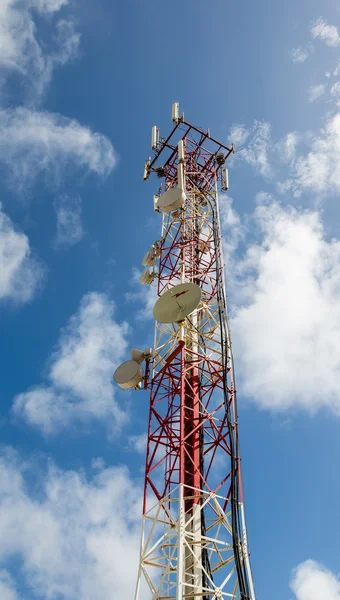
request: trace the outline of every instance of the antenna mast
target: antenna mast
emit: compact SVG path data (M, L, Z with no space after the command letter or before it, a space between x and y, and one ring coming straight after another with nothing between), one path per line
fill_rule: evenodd
M161 238L150 249L144 258L143 264L154 268L143 272L140 282L149 284L156 279L159 297L154 308L155 328L154 349L145 352L139 361L127 361L116 370L115 378L121 387L142 387L150 390L150 404L144 490L142 531L139 566L135 600L141 600L141 583L148 584L150 600L256 600L249 559L241 482L235 378L226 303L223 256L219 218L218 187L228 190L228 172L223 165L235 148L224 145L179 116L179 106L176 102L172 108L173 129L166 139L160 137L159 128L152 128L153 157L145 161L144 180L155 172L161 184L154 199L154 207L162 219ZM142 357L146 359L145 374L141 367Z

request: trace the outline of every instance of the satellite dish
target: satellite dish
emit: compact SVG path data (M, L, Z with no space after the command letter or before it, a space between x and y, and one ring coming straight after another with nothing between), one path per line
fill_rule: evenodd
M162 212L167 213L175 210L183 206L184 202L185 202L186 198L184 191L179 187L174 187L169 189L157 199L157 208L161 210Z
M114 374L114 379L117 384L123 389L130 389L135 387L142 381L143 377L143 372L142 368L139 363L134 360L130 360L121 364L116 370Z
M153 315L156 321L163 323L172 323L181 321L196 309L201 299L201 289L198 285L191 283L183 283L173 287L162 295L157 301L153 310Z
M155 261L155 257L153 252L151 251L153 250L149 250L145 255L142 262L142 265L146 267L151 267L154 265Z
M142 273L139 280L141 284L143 284L150 285L153 281L155 277L154 273L150 272L148 269L145 269Z
M144 352L139 349L135 348L133 348L131 352L131 356L134 361L140 364L144 361Z

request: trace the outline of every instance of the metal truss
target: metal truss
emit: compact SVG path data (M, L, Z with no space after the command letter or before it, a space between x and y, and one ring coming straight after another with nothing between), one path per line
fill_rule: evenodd
M165 179L163 191L178 184L180 171L181 184L185 183L186 201L184 208L163 215L158 266L158 296L180 282L198 283L202 291L201 302L197 309L181 323L164 324L156 323L153 361L150 382L150 404L143 507L143 520L138 579L135 598L141 600L140 591L142 578L147 582L151 600L202 600L228 599L255 600L246 535L238 445L238 429L236 399L231 348L224 290L224 277L217 188L220 164L216 163L216 151L226 150L226 158L232 150L221 145L205 133L181 120L167 140L162 140L150 168L162 153L167 155L163 168ZM177 146L172 142L175 137L184 142L185 158L179 165ZM209 142L213 149L204 147Z
M233 553L231 514L223 509L228 499L215 493L192 489L186 498L199 502L195 513L187 518L183 510L179 520L180 506L180 485L170 495L163 498L146 512L143 519L143 524L139 578L144 577L148 584L154 599L177 599L179 586L178 575L179 568L178 561L179 546L182 545L186 553L182 574L183 585L181 598L238 598L238 584ZM240 543L243 560L247 562L248 556L245 528L244 535ZM197 586L193 574L193 564L198 572L204 575L204 584ZM203 517L206 525L205 534L196 531ZM201 561L202 552L209 560ZM199 544L197 540L197 533L199 533Z

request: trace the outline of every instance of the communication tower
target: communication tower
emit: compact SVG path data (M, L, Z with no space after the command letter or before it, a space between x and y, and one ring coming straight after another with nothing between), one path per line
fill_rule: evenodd
M154 347L143 352L133 348L131 360L124 363L115 372L115 380L123 388L150 389L150 402L146 458L141 545L135 600L141 600L141 581L147 582L149 600L256 600L249 559L242 490L238 433L238 422L234 368L227 313L224 279L224 268L219 213L218 188L228 190L228 171L223 165L234 149L215 140L210 134L190 124L179 113L179 106L176 102L172 108L173 129L168 137L162 138L157 127L153 127L151 145L154 154L145 162L144 181L154 172L158 178L159 188L154 198L154 209L161 217L161 235L145 255L142 263L146 268L141 277L141 284L156 282L158 298L153 309L155 324Z

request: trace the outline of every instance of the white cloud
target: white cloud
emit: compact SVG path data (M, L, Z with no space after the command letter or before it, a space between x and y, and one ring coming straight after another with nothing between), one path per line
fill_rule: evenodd
M240 150L236 150L235 161L243 160L252 166L255 171L261 175L267 180L272 180L284 163L290 165L294 164L298 144L303 140L303 136L298 132L294 131L290 132L276 143L274 143L271 137L271 124L267 122L261 122L255 120L251 128L246 129L242 126L234 126L237 132L236 140L238 136L242 140L242 144L247 144ZM232 135L228 137L232 142Z
M340 61L337 66L333 72L333 76L337 77L338 75L339 77L340 71Z
M330 92L332 96L339 96L340 94L340 81L338 81L332 85Z
M292 164L296 157L296 150L299 143L301 139L301 135L297 132L293 131L294 132L290 132L284 137L274 146L274 150L279 156L281 161L284 163Z
M21 575L28 590L26 599L37 596L51 600L92 600L99 597L103 600L112 600L112 589L116 598L132 598L136 580L138 560L141 517L141 490L135 486L126 467L100 468L90 479L83 472L63 471L50 462L48 469L29 459L23 460L11 450L0 456L0 528L2 533L0 541L0 564L10 570L13 559L19 562ZM17 600L14 587L8 574L3 570L0 575L1 600Z
M132 277L130 283L134 290L134 291L126 293L125 297L128 302L138 303L139 307L135 315L136 321L142 321L152 319L153 309L158 297L157 279L151 285L142 285L139 281L142 271L135 267L132 271ZM146 267L151 271L152 267Z
M257 193L255 199L256 205L266 204L267 205L273 202L274 200L274 198L272 194L268 192L260 191L262 192Z
M323 599L328 600L340 600L340 582L338 577L317 562L309 560L300 564L295 571L291 583L291 588L295 595L297 600L319 600Z
M318 20L311 24L311 34L314 39L319 39L325 42L327 46L332 46L334 47L340 45L340 38L339 33L336 27L332 25L328 25L324 19L320 17Z
M71 198L66 195L62 195L55 200L54 204L57 220L57 230L54 245L57 247L68 248L78 243L83 238L84 234L81 216L81 200L79 197L75 198Z
M75 30L73 22L70 18L64 18L57 21L54 31L50 33L48 47L39 40L40 29L34 19L34 12L38 12L41 18L46 17L50 19L54 14L59 12L62 7L68 4L68 0L29 0L21 4L15 0L4 0L0 7L0 68L17 73L30 83L27 87L32 100L39 100L51 78L53 70L57 65L63 65L77 54L80 37Z
M318 99L319 98L325 93L326 89L326 84L320 84L312 86L311 86L308 91L308 101L311 103Z
M145 454L147 445L147 435L148 434L144 433L143 434L131 436L128 439L128 447L133 450L143 455Z
M80 34L76 33L74 27L74 23L70 20L62 19L58 21L56 28L56 39L58 46L57 51L50 60L51 65L49 69L51 78L52 68L57 65L63 65L76 56L78 50L80 39Z
M244 159L251 164L267 179L284 165L288 166L287 176L286 180L276 183L277 189L280 193L292 192L295 198L306 192L311 193L320 198L340 193L340 172L338 167L340 160L340 111L334 112L327 114L323 128L317 133L307 132L303 134L296 132L290 132L275 144L268 135L265 147L265 169L263 170L261 161L256 161L256 154L253 149L251 140L249 146L250 152L247 148L238 153L239 158ZM337 81L331 88L331 94L333 98L338 99L340 92L339 85ZM303 143L306 150L297 155L297 146Z
M233 201L231 197L224 194L221 194L219 198L220 221L221 229L223 236L223 249L224 261L226 266L227 272L234 269L234 253L244 236L244 231L239 216L233 207Z
M16 591L14 582L9 573L4 569L0 569L0 594L1 600L19 600Z
M49 362L48 382L16 396L14 400L13 409L15 415L26 420L30 424L40 429L44 435L53 434L76 424L87 424L93 421L102 422L111 433L124 422L126 415L119 407L114 397L114 389L111 383L114 370L122 360L126 351L127 324L117 324L113 317L114 307L105 294L89 293L82 300L78 312L72 316L68 325L61 333L58 345Z
M1 202L0 204L0 300L11 300L20 303L24 303L31 300L38 286L42 279L44 271L41 265L33 256L27 236L23 233L16 230L12 222L9 218L1 209Z
M291 53L290 53L292 61L295 63L303 63L308 58L309 54L309 49L306 47L298 47L293 49L292 49Z
M246 161L264 177L269 178L273 173L269 158L271 128L270 124L266 122L254 121L254 125L243 139L251 138L246 148L244 148L238 152L236 156Z
M234 229L238 229L240 225L240 218L236 211L233 208L233 201L231 197L222 193L219 197L219 203L220 215L221 227L230 227Z
M29 0L27 5L37 10L41 13L53 13L59 11L63 7L69 4L69 0Z
M230 142L234 142L236 146L236 159L243 159L265 178L269 179L276 173L275 166L282 162L287 163L291 163L295 160L297 146L301 141L303 137L298 131L292 131L287 134L275 144L271 138L271 124L267 122L261 122L255 120L252 127L247 129L242 125L234 125L231 129L228 138ZM248 140L246 147L238 151L237 146L244 146Z
M315 212L300 212L290 206L284 209L277 203L270 203L270 199L258 205L250 225L251 231L259 233L259 240L249 247L243 260L239 262L237 272L244 290L234 311L232 322L232 335L237 363L243 389L260 407L275 410L283 410L296 405L311 412L323 406L329 407L335 414L340 415L340 357L337 349L340 335L340 240L326 241L319 213Z
M340 153L340 113L336 113L329 117L319 135L311 137L310 149L307 155L298 157L295 163L292 174L293 178L289 183L291 188L298 194L305 191L310 191L316 194L323 195L340 192L340 173L339 169Z
M234 143L236 147L244 145L250 134L250 131L245 128L244 125L240 124L236 124L231 127L229 137L228 135L228 140L232 143Z
M102 176L108 175L116 163L115 153L109 140L104 136L93 132L88 128L80 125L77 121L69 119L57 114L32 111L24 108L0 110L0 161L10 173L10 181L13 186L22 190L26 190L38 176L48 176L50 184L52 176L56 182L70 167L77 168L83 168Z

